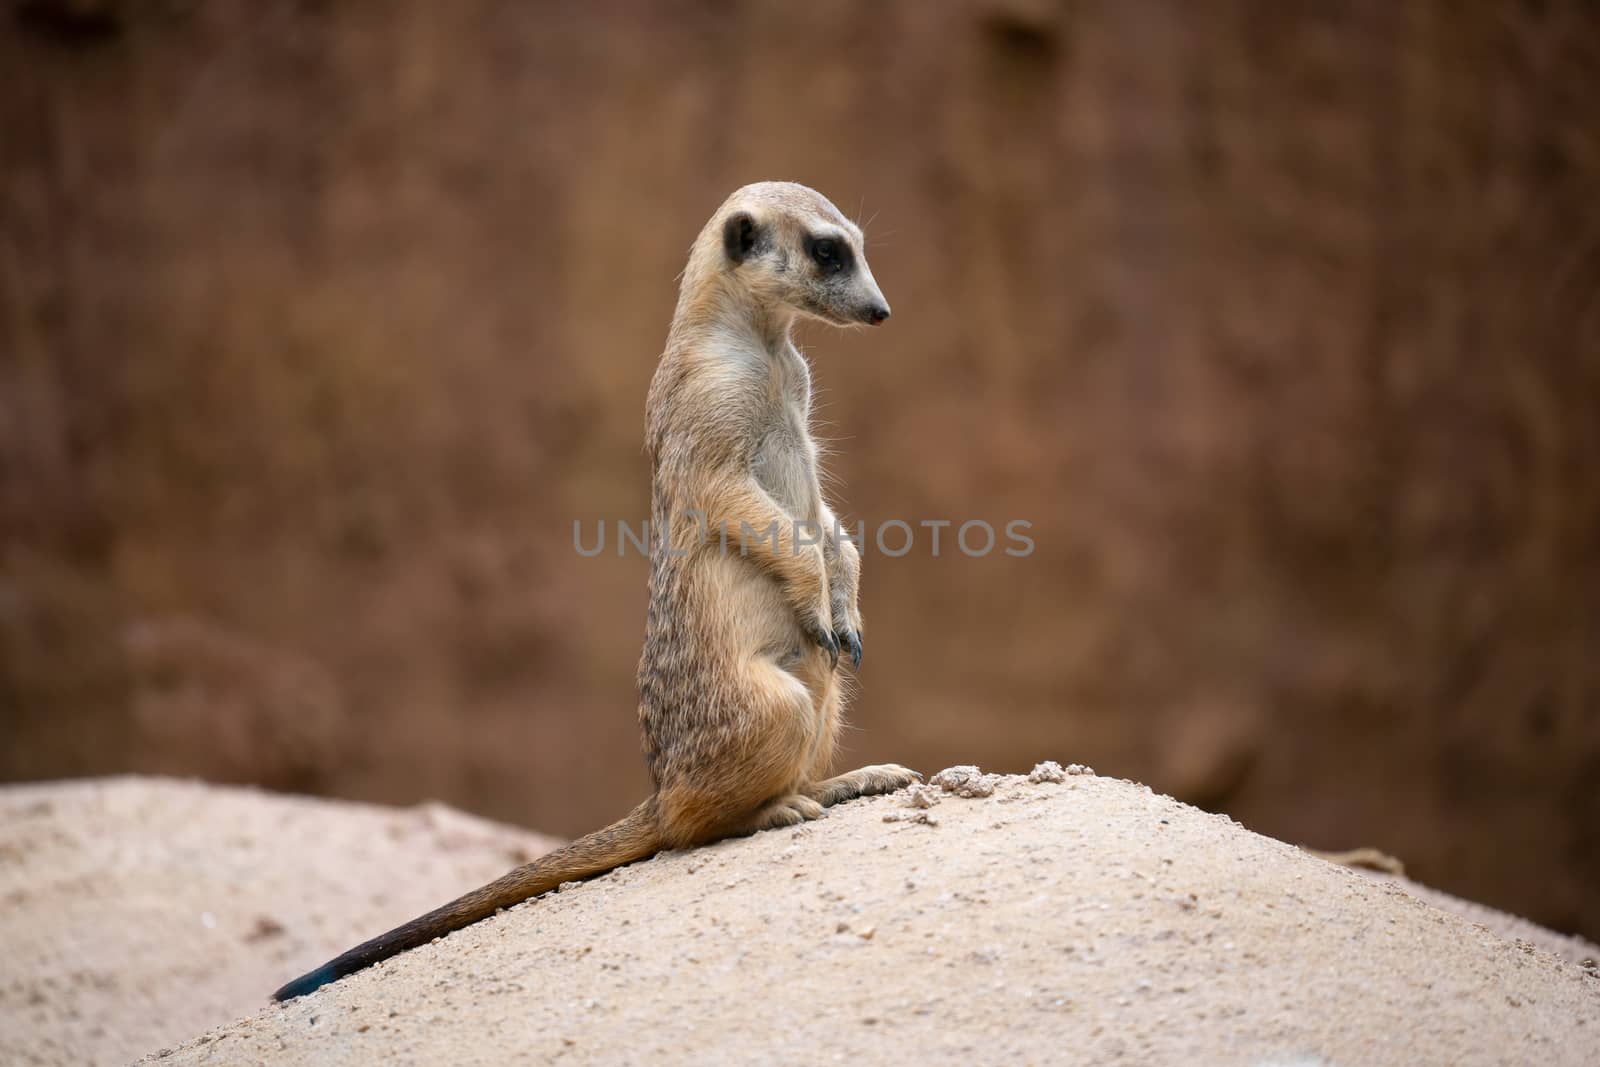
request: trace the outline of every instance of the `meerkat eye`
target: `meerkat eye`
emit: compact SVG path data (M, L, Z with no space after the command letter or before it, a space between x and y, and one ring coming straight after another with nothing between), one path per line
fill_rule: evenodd
M850 257L847 250L840 247L836 240L829 238L817 238L809 242L811 255L821 271L831 274L838 274L848 269Z

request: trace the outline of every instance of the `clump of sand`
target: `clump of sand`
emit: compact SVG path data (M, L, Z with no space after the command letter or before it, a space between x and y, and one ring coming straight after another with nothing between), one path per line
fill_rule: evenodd
M7 1058L53 1062L86 1061L185 1022L197 1033L150 1058L173 1063L580 1062L1591 1063L1600 1040L1600 981L1581 961L1595 949L1406 883L1354 872L1126 782L1045 768L1030 779L980 775L833 808L823 821L685 852L671 853L565 888L284 1005L267 1005L266 994L290 975L497 872L517 835L434 808L488 866L438 886L451 831L430 828L427 815L145 781L6 792L6 811L51 802L22 857L33 872L21 909L38 927L28 972L4 979ZM161 924L176 894L192 927L205 900L217 925L170 945L124 933L115 944L69 939L110 986L58 988L53 1006L28 1015L38 962L54 942L90 920L98 932ZM103 847L130 860L96 876L87 839L47 863L26 860L27 851L56 849L45 826L78 835L68 810L86 794L149 808L151 818L111 818L118 837ZM226 1024L207 988L225 973L253 998ZM435 880L402 906L357 916L378 890ZM172 803L140 798L185 792L199 828L174 836ZM85 896L76 922L53 913L62 888ZM373 827L397 826L405 847L373 846ZM182 886L186 871L216 892L197 898ZM148 1017L205 1000L182 1019ZM96 1045L79 1036L98 1021L104 1032ZM285 928L271 934L252 926L257 916Z

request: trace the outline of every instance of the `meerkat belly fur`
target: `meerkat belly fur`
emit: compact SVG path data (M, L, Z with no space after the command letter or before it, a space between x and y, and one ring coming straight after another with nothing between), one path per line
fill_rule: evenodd
M843 669L862 660L862 621L858 601L859 555L821 494L817 445L810 432L810 369L790 337L796 320L809 317L840 326L880 324L890 313L864 258L861 231L820 194L799 184L770 182L740 188L719 208L692 246L667 344L648 394L648 443L653 465L652 541L646 638L638 676L644 751L657 791L619 822L562 847L417 919L358 946L275 992L276 1001L295 997L570 881L589 878L661 851L811 820L840 800L901 789L919 776L900 765L871 766L829 777L845 699Z

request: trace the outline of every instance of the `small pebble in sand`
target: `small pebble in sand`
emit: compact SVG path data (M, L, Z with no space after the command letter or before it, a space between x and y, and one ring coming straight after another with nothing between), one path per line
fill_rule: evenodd
M938 819L925 811L919 811L914 813L904 814L897 812L891 812L884 815L881 820L886 823L908 822L930 826L938 826Z
M964 798L988 797L994 793L998 775L984 775L977 766L970 765L958 765L938 772L929 779L929 785L938 785L945 791Z
M267 916L258 916L251 930L244 938L247 942L254 942L281 936L287 932L284 926L276 920Z
M940 794L939 790L930 785L915 784L908 787L903 791L904 801L904 806L919 809L927 809L938 803L940 799Z

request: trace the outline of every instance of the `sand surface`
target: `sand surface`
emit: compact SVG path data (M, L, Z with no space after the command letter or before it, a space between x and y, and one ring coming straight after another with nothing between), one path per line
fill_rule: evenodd
M278 982L358 940L411 917L553 846L552 839L487 822L438 805L399 810L159 779L114 778L0 788L0 1064L119 1064L260 1009Z
M117 1062L146 1051L153 1060L190 1063L822 1062L1093 1062L1245 1064L1594 1064L1600 1051L1600 974L1582 962L1594 947L1405 883L1338 867L1127 782L1078 774L1056 782L990 778L969 799L934 789L842 805L814 824L659 857L529 903L284 1006L264 999L285 978L496 873L545 842L438 807L399 811L162 781L125 779L0 790L0 937L0 1062Z

